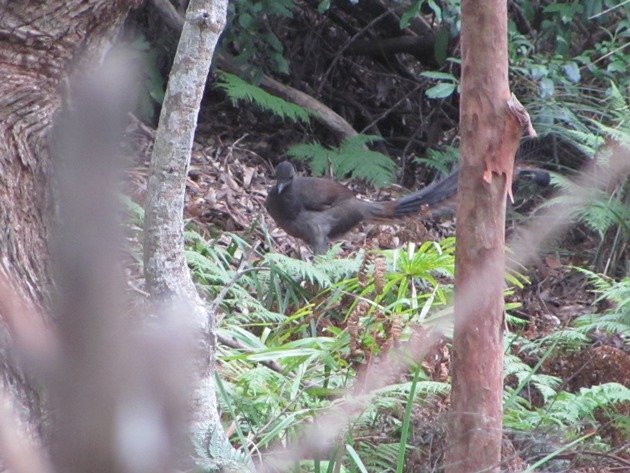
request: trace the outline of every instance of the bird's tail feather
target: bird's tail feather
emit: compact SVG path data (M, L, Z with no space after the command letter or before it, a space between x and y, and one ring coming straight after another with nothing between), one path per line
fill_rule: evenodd
M415 214L419 214L426 210L428 215L436 215L447 206L447 202L452 201L452 197L456 194L457 186L458 173L455 172L438 182L432 184L419 191L396 200L390 201L369 202L363 201L363 218L375 221L383 221L392 220Z
M396 200L393 211L393 218L399 218L413 214L419 213L426 210L430 216L435 211L445 206L456 194L457 190L458 172L456 171L439 181L435 182L424 188L416 192Z
M424 213L428 216L438 216L453 209L455 202L459 172L455 170L440 181L435 182L420 190L394 201L382 202L373 202L367 203L369 217L379 220L396 219L411 215ZM540 186L545 186L549 184L549 173L545 170L520 166L515 169L514 178L526 177L531 179Z

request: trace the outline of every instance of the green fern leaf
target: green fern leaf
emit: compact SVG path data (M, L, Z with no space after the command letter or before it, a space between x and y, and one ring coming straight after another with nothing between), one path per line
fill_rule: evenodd
M254 472L255 468L250 456L239 450L234 449L226 438L220 434L214 425L210 424L205 428L205 433L202 438L194 440L194 446L197 457L197 466L204 472L224 472L237 473Z
M331 168L336 178L344 178L348 175L354 178L364 179L377 187L383 186L392 181L395 169L395 163L386 155L367 149L366 145L381 138L368 135L358 135L344 140L338 148L327 148L317 143L300 144L290 147L286 153L295 158L308 161L314 175L324 175Z
M221 72L218 77L217 86L223 89L234 103L241 99L255 104L265 110L269 111L278 116L296 122L300 121L306 123L310 122L311 111L292 103L286 101L265 91L259 87L255 86L232 74Z
M449 173L451 168L459 160L459 149L448 145L444 150L428 149L425 158L415 158L414 161L432 168L439 172L440 174L445 175Z
M304 279L317 284L322 287L327 287L331 285L332 281L326 273L309 262L296 259L280 254L269 253L264 256L264 263L271 267L274 267L286 273L295 280L300 279Z
M320 176L327 174L330 162L335 154L335 150L330 149L323 146L318 143L301 143L291 146L287 151L288 155L301 160L308 160L313 175Z

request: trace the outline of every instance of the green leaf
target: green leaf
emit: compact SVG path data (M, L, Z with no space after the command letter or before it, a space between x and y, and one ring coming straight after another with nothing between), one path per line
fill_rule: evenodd
M276 35L270 32L269 32L262 35L263 39L277 52L282 52L284 48L281 42L277 37Z
M444 98L448 97L453 94L457 86L453 83L440 83L426 90L425 93L427 97L433 99Z
M266 446L277 437L280 437L283 432L291 425L294 423L297 416L296 413L291 413L280 421L274 425L274 427L257 442L259 445Z
M317 9L320 14L322 14L326 12L330 7L330 0L322 0L318 5Z
M294 358L307 357L316 354L321 354L322 351L311 348L298 348L294 349L272 349L258 353L252 354L246 354L241 357L257 362L274 360L277 361L289 358Z
M239 14L238 21L240 26L245 29L250 29L253 23L253 18L249 13L245 12L243 12L240 16Z
M435 15L435 20L436 18L437 23L442 23L442 10L439 5L434 1L436 0L428 0L428 4L431 9Z
M580 74L580 70L576 62L570 61L563 65L562 68L565 74L570 81L574 83L579 83L581 77Z
M457 81L456 77L449 73L446 73L438 71L425 71L420 74L421 76L433 79L444 80L452 81L453 82L457 82Z
M541 98L549 98L554 95L555 87L554 81L546 77L545 77L540 80L539 85L539 89Z
M420 366L416 366L410 389L409 394L405 408L403 423L401 430L401 437L398 456L396 473L403 473L405 456L407 445L407 441L409 433L409 428L411 423L412 411L414 402L413 402L416 392L420 371Z
M290 67L289 63L286 59L281 53L277 52L270 52L269 57L274 61L275 69L280 73L289 75L290 71ZM298 107L297 104L293 106Z
M417 0L401 15L400 24L400 29L404 29L407 28L410 22L413 18L417 17L424 2L424 0Z
M348 453L355 464L359 469L361 473L368 473L368 472L365 466L361 460L355 449L349 444L346 444L345 446Z

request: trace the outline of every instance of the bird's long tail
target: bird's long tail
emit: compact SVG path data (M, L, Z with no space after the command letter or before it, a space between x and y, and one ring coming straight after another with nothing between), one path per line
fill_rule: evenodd
M454 204L454 198L457 192L458 170L439 181L435 182L424 188L416 192L396 200L393 210L393 217L398 218L423 212L427 212L429 216L438 212L438 211Z
M420 190L394 201L367 203L370 217L377 220L382 219L396 219L417 214L422 214L435 217L453 210L455 206L459 171L455 170L443 179L435 182ZM514 179L525 177L531 179L538 185L543 187L549 184L549 173L545 170L520 166L515 168Z

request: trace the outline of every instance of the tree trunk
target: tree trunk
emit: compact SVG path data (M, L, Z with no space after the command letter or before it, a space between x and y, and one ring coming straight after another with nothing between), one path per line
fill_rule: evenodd
M47 241L54 213L54 206L51 198L49 136L54 117L61 105L61 94L66 78L75 71L91 63L98 63L110 47L130 8L140 1L106 0L87 2L80 0L53 0L42 2L13 0L3 3L0 15L0 149L0 275L10 282L13 291L35 308L50 308L50 279ZM12 335L6 327L6 307L0 306L0 362L1 382L20 405L22 417L32 426L41 426L39 395L7 352Z
M462 65L460 119L461 145L461 165L457 219L456 285L455 294L455 330L453 340L452 416L446 467L447 473L500 471L502 429L504 284L505 202L511 181L514 154L520 137L520 124L509 114L507 105L510 95L508 79L507 32L506 0L462 0Z
M154 300L165 305L162 309L179 311L189 317L197 330L202 349L197 361L197 385L192 396L193 409L192 432L193 438L198 445L204 445L210 437L216 443L229 445L219 418L215 391L214 355L216 340L214 316L206 310L193 282L184 253L184 206L186 183L198 113L217 41L225 26L228 0L195 0L189 4L163 103L151 161L150 175L145 205L144 242L144 263L147 288ZM213 459L222 471L229 466L230 459L217 456ZM246 472L246 466L239 469Z

